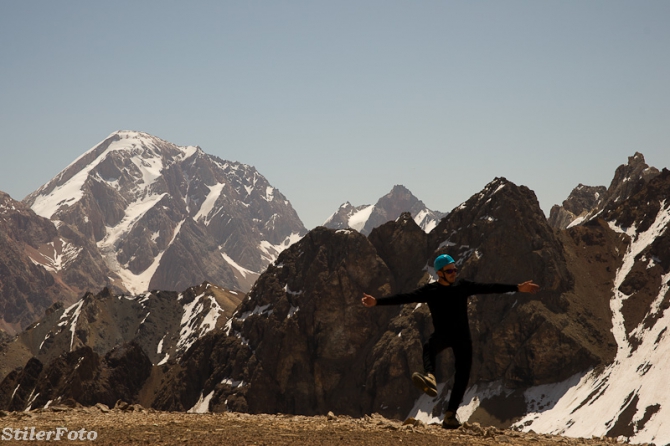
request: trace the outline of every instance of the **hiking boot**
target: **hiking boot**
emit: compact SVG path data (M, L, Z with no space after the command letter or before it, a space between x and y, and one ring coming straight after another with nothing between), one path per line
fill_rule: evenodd
M442 424L443 429L457 429L461 427L461 423L457 420L455 411L446 411L444 417Z
M423 392L432 397L437 396L437 388L436 381L434 375L430 373L422 374L416 372L412 374L412 380L415 386L416 387Z

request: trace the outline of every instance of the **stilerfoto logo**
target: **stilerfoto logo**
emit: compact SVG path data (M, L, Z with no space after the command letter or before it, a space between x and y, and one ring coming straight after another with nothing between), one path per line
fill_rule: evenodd
M17 441L59 441L63 440L76 441L92 441L96 440L98 435L96 431L87 431L86 429L74 430L70 430L64 427L59 427L52 430L39 430L34 427L14 428L7 427L2 430L1 441L8 441L12 440Z

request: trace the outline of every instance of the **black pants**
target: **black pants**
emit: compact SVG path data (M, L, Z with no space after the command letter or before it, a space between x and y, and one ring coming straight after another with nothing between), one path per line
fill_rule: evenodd
M466 391L472 364L472 344L470 336L465 336L460 339L456 336L434 332L423 347L423 358L424 368L426 372L435 375L435 366L437 354L448 348L452 348L455 360L455 370L454 383L447 409L455 412L458 408Z

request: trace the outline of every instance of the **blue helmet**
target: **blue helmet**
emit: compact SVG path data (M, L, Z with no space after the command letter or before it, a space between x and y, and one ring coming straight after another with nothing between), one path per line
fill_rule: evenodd
M446 254L444 254L437 257L434 262L434 269L436 273L447 265L454 263L455 263L455 260L450 256Z

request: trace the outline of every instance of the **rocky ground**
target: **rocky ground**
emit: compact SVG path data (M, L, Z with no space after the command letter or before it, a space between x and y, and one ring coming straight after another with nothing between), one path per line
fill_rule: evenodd
M606 445L617 443L617 439L607 438L580 439L504 430L467 423L459 430L447 431L436 425L427 425L411 419L403 422L386 419L376 414L359 419L330 415L313 417L284 415L254 415L238 413L192 414L177 412L163 412L122 404L111 410L101 404L95 407L72 408L61 406L27 412L0 412L1 445L23 444L27 441L58 441L63 444L93 443L97 445L149 444L154 445L195 444L200 446L217 445L365 445L373 446L438 444L443 445L481 445L540 446L561 444L574 445Z

